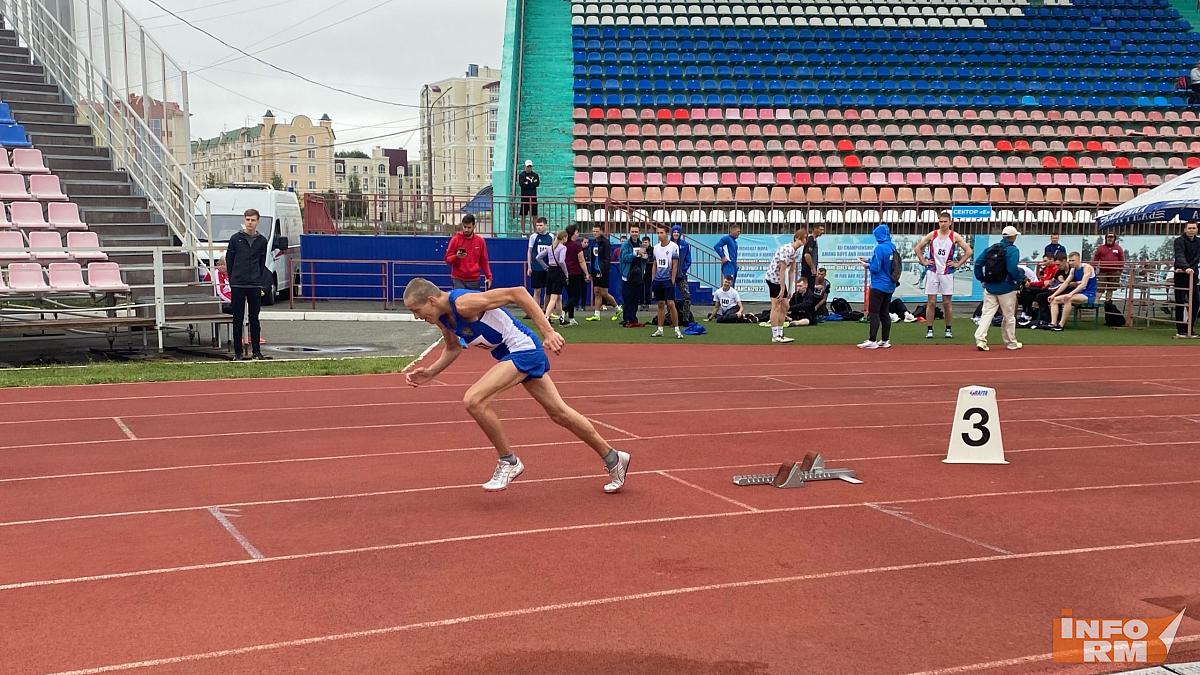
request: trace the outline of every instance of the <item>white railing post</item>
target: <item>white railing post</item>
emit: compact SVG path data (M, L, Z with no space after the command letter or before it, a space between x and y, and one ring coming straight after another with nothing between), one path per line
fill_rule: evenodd
M165 277L163 265L163 252L161 247L154 247L153 252L154 303L155 319L155 327L158 339L158 349L161 353L164 349L163 336L163 330L166 324L165 309Z

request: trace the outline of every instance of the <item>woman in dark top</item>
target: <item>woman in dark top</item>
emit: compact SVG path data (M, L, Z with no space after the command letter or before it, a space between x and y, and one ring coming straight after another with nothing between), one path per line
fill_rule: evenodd
M578 234L576 225L571 225L564 229L567 233L565 265L567 274L566 304L565 309L566 319L559 321L564 325L578 325L574 317L575 308L584 302L583 296L587 278L585 271L586 265L583 252L585 247L578 239Z

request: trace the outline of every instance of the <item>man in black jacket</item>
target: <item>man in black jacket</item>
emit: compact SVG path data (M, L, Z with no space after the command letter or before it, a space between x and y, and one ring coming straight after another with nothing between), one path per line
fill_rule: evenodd
M1196 222L1188 222L1185 227L1184 234L1174 240L1174 288L1177 328L1176 338L1197 337L1195 332L1197 308L1200 303L1200 240L1197 236L1198 227ZM1192 303L1191 314L1185 322L1184 316L1189 300L1189 289Z
M523 233L526 219L530 215L536 220L538 213L537 195L540 184L540 176L533 169L533 164L532 160L526 160L524 167L524 171L518 175L518 183L520 194L520 226Z
M244 360L242 333L247 304L249 308L250 341L253 359L267 359L261 353L260 338L261 332L259 320L268 243L266 238L256 232L260 214L255 208L244 211L244 229L230 237L225 258L228 271L233 319L233 343L235 354L234 360Z

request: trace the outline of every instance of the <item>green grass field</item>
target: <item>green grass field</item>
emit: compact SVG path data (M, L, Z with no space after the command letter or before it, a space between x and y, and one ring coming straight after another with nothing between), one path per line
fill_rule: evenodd
M116 363L111 362L72 366L35 367L0 369L0 387L16 387L195 380L373 374L399 372L415 358L411 356L397 357L369 357L334 359L289 360L232 362L193 362L163 361Z
M1080 346L1157 345L1200 346L1200 340L1174 340L1174 327L1165 323L1149 328L1112 328L1094 325L1089 317L1060 333L1038 330L1018 329L1018 340L1027 345L1076 345ZM601 321L591 322L582 320L592 313L576 313L581 325L560 328L561 333L569 343L626 343L637 344L667 341L674 342L673 331L668 327L664 338L650 338L654 326L637 329L622 328L606 314ZM784 334L796 340L789 346L808 345L855 345L867 338L868 326L864 323L829 322L815 326L787 328ZM944 339L942 321L935 322L935 339L925 340L925 323L893 324L891 344L927 346L945 344L972 345L976 325L967 318L955 320L953 340ZM703 323L709 333L702 336L686 336L682 342L700 344L770 344L770 328L750 324L725 324ZM989 344L1001 344L999 327L993 327L989 334ZM643 321L651 317L643 313L638 316Z

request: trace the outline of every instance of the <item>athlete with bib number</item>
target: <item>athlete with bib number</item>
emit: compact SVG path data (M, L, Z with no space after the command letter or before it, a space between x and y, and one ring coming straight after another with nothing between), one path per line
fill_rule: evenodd
M973 251L962 236L951 229L951 213L943 210L939 215L939 226L937 230L926 235L916 244L914 251L921 265L927 268L925 280L927 298L925 318L927 322L926 339L933 339L934 333L935 308L938 294L942 296L945 327L944 337L948 339L952 338L952 298L954 291L954 275L957 269L970 259Z

